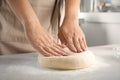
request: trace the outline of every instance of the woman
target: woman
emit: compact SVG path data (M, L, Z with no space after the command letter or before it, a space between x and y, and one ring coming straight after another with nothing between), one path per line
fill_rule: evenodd
M64 0L18 0L0 0L0 54L6 54L23 53L36 51L33 49L35 49L45 56L56 56L67 55L67 54L63 49L62 47L66 46L64 45L68 46L69 49L74 52L80 52L86 50L87 48L85 37L78 23L78 12L79 8L80 0L65 0L65 16L64 13ZM61 43L62 44L58 44L58 38L60 39ZM31 45L32 43L32 47Z

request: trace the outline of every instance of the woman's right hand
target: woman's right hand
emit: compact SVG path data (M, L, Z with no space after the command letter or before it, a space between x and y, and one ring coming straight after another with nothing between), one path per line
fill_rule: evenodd
M38 22L34 24L33 23L25 24L25 28L26 30L27 36L34 48L38 50L42 55L47 56L66 56L67 54L63 49L63 48L58 45L52 38L49 34L45 29L41 27L41 26Z

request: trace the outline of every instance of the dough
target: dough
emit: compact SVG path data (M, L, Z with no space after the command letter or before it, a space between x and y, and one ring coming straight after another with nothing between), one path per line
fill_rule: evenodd
M91 51L87 51L79 53L76 53L72 52L67 48L65 48L65 51L70 53L70 55L68 56L55 56L47 57L40 55L38 57L38 61L40 64L41 65L45 67L56 69L73 69L86 68L92 66L95 62L95 57Z

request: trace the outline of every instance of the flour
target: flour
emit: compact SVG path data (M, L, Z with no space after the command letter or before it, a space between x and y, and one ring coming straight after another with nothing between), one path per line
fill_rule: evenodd
M40 66L41 67L36 67L28 65L12 65L7 68L7 71L14 73L15 72L23 74L36 75L42 74L53 73L54 74L55 73L66 74L67 71L67 74L76 73L77 72L78 73L82 73L93 72L103 68L105 68L111 66L102 59L97 57L96 56L96 60L95 65L92 66L88 68L83 69L71 70L56 70L44 68ZM68 73L69 72L71 73Z
M13 73L15 72L25 74L36 75L41 73L39 69L35 67L24 65L12 65L14 66L10 66L6 69L10 72L14 72Z
M95 71L100 69L105 68L110 66L110 64L108 64L108 63L104 61L104 59L97 57L96 56L96 60L94 65L88 68L84 69L83 70L83 71L90 72Z

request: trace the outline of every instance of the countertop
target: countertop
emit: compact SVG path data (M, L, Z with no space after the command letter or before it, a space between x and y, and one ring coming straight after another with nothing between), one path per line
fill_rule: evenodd
M95 54L97 62L96 65L89 68L84 69L72 70L57 70L45 68L38 64L37 59L38 53L19 54L15 55L6 55L0 56L0 80L120 80L120 57L115 54L117 53L113 50L120 47L120 45L104 45L106 46L101 46L89 47L89 51L90 50Z

